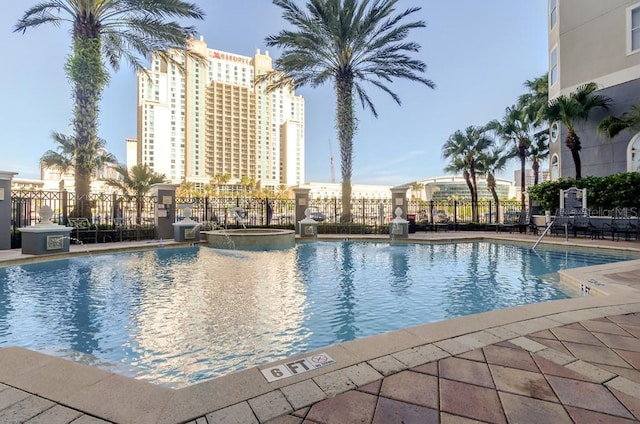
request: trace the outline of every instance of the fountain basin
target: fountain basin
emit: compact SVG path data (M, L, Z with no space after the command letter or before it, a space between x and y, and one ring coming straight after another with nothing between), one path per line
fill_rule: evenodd
M22 254L31 254L38 255L54 253L65 253L69 252L70 234L73 228L47 222L28 227L20 228L22 248L21 248Z
M200 233L206 235L207 244L211 247L225 249L252 250L256 251L263 250L282 250L294 247L295 243L295 231L291 230L277 229L260 229L224 229L212 231L204 231Z

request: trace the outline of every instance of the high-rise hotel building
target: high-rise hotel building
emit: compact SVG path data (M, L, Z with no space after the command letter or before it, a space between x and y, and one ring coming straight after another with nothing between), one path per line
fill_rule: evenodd
M263 188L304 184L304 99L294 93L294 86L268 91L268 81L256 82L258 76L272 72L272 59L267 52L248 57L210 49L202 38L188 40L187 48L205 59L198 60L186 55L183 50L173 49L167 52L170 60L157 53L153 54L149 73L138 75L138 118L136 163L146 163L156 172L165 174L174 184L185 180L197 183L208 183L214 176L226 175L230 176L229 185L238 184L243 177L253 179Z

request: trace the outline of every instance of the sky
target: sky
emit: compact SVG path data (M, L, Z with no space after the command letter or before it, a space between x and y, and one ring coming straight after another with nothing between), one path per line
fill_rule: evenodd
M433 90L419 83L397 80L387 86L401 98L402 105L398 106L389 95L372 86L365 86L379 114L378 120L357 102L358 127L355 135L352 184L396 185L445 174L441 148L450 135L471 125L483 125L492 120L502 118L506 107L511 106L525 90L522 83L545 74L547 67L547 0L399 0L397 10L418 6L422 10L410 16L415 20L425 20L427 27L410 32L409 39L421 45L421 51L414 56L428 64L425 76L437 85ZM49 25L27 30L25 34L12 32L16 23L26 10L40 1L34 0L6 1L0 19L0 48L5 58L0 74L2 138L3 152L0 156L0 171L17 172L16 178L39 178L39 159L45 151L56 148L50 136L53 131L71 134L72 102L71 86L64 72L65 61L70 52L70 27ZM265 47L265 37L278 33L286 25L278 8L268 0L192 0L206 12L205 20L193 23L210 48L250 56L260 49L277 59L279 51ZM336 182L341 182L339 151L335 127L335 99L332 84L317 88L301 87L296 91L305 98L306 137L305 182L331 182L331 149L334 157ZM122 163L126 162L125 138L136 136L136 76L130 65L123 61L118 72L112 71L100 105L100 136L107 141L107 149ZM513 162L501 177L513 180L513 171L518 165Z

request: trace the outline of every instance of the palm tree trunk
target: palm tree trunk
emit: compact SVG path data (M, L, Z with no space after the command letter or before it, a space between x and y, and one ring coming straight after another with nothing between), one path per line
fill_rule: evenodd
M500 214L499 213L500 207L499 202L499 198L497 194L496 188L495 177L490 171L487 175L487 185L492 195L492 197L496 206L496 223L498 223ZM489 212L491 212L490 209Z
M142 223L141 217L142 215L142 204L143 204L142 200L142 196L140 194L136 194L136 221L137 225L141 225Z
M342 207L341 222L351 222L351 194L352 188L351 183L352 167L353 145L353 137L355 132L356 122L353 104L353 75L346 73L336 76L336 83L337 106L336 115L337 128L341 154L342 192Z
M103 87L107 81L107 76L102 61L100 48L101 44L99 39L80 36L74 38L73 53L69 58L66 67L67 72L74 86L75 103L73 124L75 133L75 179L76 209L74 215L91 219L91 210L89 200L92 169L92 163L96 154L96 150L99 104Z
M524 151L521 151L519 156L520 156L521 168L520 183L521 191L520 198L521 196L520 202L521 200L521 211L525 211L525 188L526 180L525 176L526 166L526 156Z
M576 180L581 179L581 160L580 155L578 150L572 150L571 152L575 167L576 172L575 175Z
M566 146L568 147L571 152L575 167L576 180L581 179L581 160L579 151L581 150L581 144L580 140L578 136L571 127L568 131L566 142Z
M471 180L470 174L467 170L463 170L463 177L469 189L472 202L472 214L473 216L474 205L473 207L474 190L474 186Z
M470 169L470 173L472 188L472 222L479 222L478 205L477 177L475 170L475 165L472 165Z
M538 161L534 161L532 164L532 168L534 175L534 185L538 185L539 181L539 165Z

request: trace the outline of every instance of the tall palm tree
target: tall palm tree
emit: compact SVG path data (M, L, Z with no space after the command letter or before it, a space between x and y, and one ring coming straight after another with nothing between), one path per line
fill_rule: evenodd
M640 103L633 105L629 111L623 113L620 117L610 116L603 119L598 126L598 130L609 138L612 138L624 130L640 131Z
M489 123L488 127L496 132L506 145L511 145L510 157L517 157L520 161L521 210L525 211L525 177L527 152L532 142L533 136L534 126L533 122L523 108L514 105L505 109L505 115L501 122L494 120Z
M459 173L461 172L470 191L472 204L472 218L474 222L478 222L478 204L476 162L479 154L491 146L493 142L486 134L486 128L470 126L463 132L459 130L452 134L445 143L442 148L442 154L445 159L449 159L449 163L445 168L445 172Z
M56 150L49 150L44 153L40 159L41 163L50 168L56 169L62 173L68 172L74 169L76 160L75 151L75 138L57 132L53 132L51 136L57 146ZM117 164L117 160L115 156L104 149L106 143L105 140L98 138L96 141L96 146L97 154L93 156L92 160L88 165L89 172L93 175L107 164Z
M433 89L436 84L420 75L427 69L422 61L412 58L410 54L418 52L421 48L417 43L405 40L412 29L426 27L423 21L405 22L405 18L419 11L419 7L410 8L396 14L397 0L308 0L306 12L298 7L295 0L273 0L274 4L282 9L283 17L293 26L294 30L283 30L279 34L267 37L266 45L284 48L281 57L275 61L274 68L282 73L273 83L271 87L282 87L294 83L298 86L320 86L327 82L333 82L337 100L336 121L341 158L342 192L342 209L341 220L348 223L351 219L351 181L353 161L353 140L356 129L356 118L354 110L354 99L356 95L365 109L369 108L374 116L379 116L362 83L370 83L390 95L396 103L401 104L400 98L386 84L397 78L419 82Z
M103 89L108 82L109 76L102 60L107 61L114 70L118 70L122 58L126 59L136 71L144 72L141 57L148 58L153 51L163 51L173 46L184 46L188 36L195 31L193 27L183 26L177 21L166 21L172 18L180 19L187 18L202 19L205 15L196 5L180 0L48 0L29 8L15 26L14 31L19 32L45 24L60 25L67 22L71 24L72 51L66 63L66 71L71 81L74 95L74 116L72 121L74 127L75 187L79 210L78 215L90 215L90 210L87 206L91 179L91 163L97 152L96 146L98 127L99 103Z
M165 175L153 172L147 164L138 164L129 169L124 165L120 165L113 169L119 174L119 178L110 178L104 180L106 184L121 190L123 194L134 196L136 201L136 220L137 224L141 224L143 197L150 191L153 184L164 183L167 181Z
M505 146L492 146L494 147L479 152L477 159L477 167L480 174L485 176L488 190L490 191L496 207L496 220L498 220L500 216L500 203L496 188L495 174L505 169L507 163L510 158L509 156L505 154Z
M576 123L580 121L586 121L589 117L591 111L597 108L607 109L612 100L607 96L595 94L598 88L597 84L591 82L578 87L575 91L567 95L562 95L552 100L546 108L545 114L550 121L561 121L567 129L567 135L565 140L565 144L571 152L576 171L575 179L581 179L581 161L580 156L581 144L580 139L575 130Z
M537 127L543 126L546 122L545 110L548 103L548 73L546 73L541 76L532 80L525 81L524 86L529 91L518 98L518 108L522 110L528 117L531 122Z
M537 133L534 137L534 141L530 145L527 152L527 158L532 162L532 168L534 176L534 185L537 185L539 182L539 174L540 162L545 160L549 157L549 153L548 135L545 133Z

